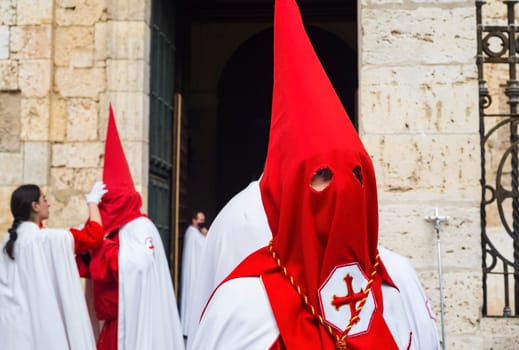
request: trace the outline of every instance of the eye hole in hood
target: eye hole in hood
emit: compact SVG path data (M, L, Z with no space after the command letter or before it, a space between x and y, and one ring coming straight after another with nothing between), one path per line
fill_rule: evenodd
M322 191L328 187L328 186L331 182L333 177L333 173L330 168L326 167L322 167L317 170L314 174L311 180L310 186L315 190L319 192Z

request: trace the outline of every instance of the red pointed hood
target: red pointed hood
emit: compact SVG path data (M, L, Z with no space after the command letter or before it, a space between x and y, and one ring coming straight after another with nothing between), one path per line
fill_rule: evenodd
M260 184L262 199L273 236L272 246L280 261L314 306L323 305L318 294L333 272L342 266L356 264L365 276L371 276L378 254L378 213L376 180L371 158L366 151L317 56L305 31L295 0L277 0L275 6L274 31L274 83L272 113L269 144L265 168ZM301 338L306 331L298 333L292 325L297 315L283 315L282 311L273 309L283 337L287 340L291 338ZM327 168L334 174L330 184L323 191L317 191L310 187L311 180L318 169ZM284 305L286 298L275 285L269 286L268 279L264 279L272 305ZM381 280L391 281L381 263L374 285L377 290L375 294L380 295ZM323 329L323 339L328 337ZM381 320L380 308L377 319Z
M140 194L136 191L120 139L118 132L112 107L110 103L106 141L105 145L103 175L103 181L106 185L108 192L104 195L99 207L105 232L109 233L130 221L142 215L140 211L142 204L142 200Z

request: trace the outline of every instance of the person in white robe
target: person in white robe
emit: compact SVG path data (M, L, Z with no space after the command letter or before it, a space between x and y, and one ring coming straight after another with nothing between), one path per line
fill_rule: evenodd
M198 318L193 314L193 310L192 306L195 301L194 298L195 291L194 286L195 282L199 277L198 272L202 257L202 252L206 238L205 221L205 215L202 211L197 211L192 214L191 223L185 231L182 255L181 289L180 298L180 314L183 333L184 337L189 337L189 326L191 318Z
M100 246L90 252L89 264L82 264L80 268L85 276L91 278L94 308L97 318L104 321L97 342L97 350L183 350L184 346L178 310L170 272L162 239L154 223L141 211L142 199L135 187L118 132L112 107L110 104L104 157L103 180L108 190L99 205L105 236Z
M253 206L260 207L270 226L275 225L274 238L268 228L257 242L259 250L250 255L213 291L201 315L201 321L189 349L279 349L288 344L307 345L306 341L324 348L342 349L347 343L354 349L373 348L374 343L385 349L438 349L438 339L435 322L427 298L411 265L402 257L376 245L378 238L376 188L371 162L352 126L344 123L348 119L319 64L306 36L295 3L290 0L277 0L276 7L287 13L276 14L275 27L275 77L272 126L266 170L267 176ZM359 307L354 299L349 300L350 308L332 307L322 301L352 292L344 283L344 271L360 284L353 286L353 291L363 290L366 297ZM241 234L247 239L248 231L234 231L233 227L242 225L244 221L239 214L247 210L236 206L234 216L222 229L228 249L235 251L234 239ZM314 314L314 305L309 305L305 290L299 288L298 281L303 281L319 304L321 314ZM323 170L331 174L323 179L324 187L314 187L313 180ZM303 184L312 168L316 169L310 190ZM207 241L205 254L214 249L218 256L228 256ZM302 95L301 91L319 92L319 98ZM218 235L217 229L211 226L210 237ZM333 215L338 205L342 208L340 215ZM302 133L308 145L298 142ZM280 56L280 48L292 48ZM286 65L276 70L276 62ZM265 240L274 239L266 248ZM328 270L320 270L324 261ZM289 271L296 271L295 280ZM276 29L276 23L283 23L280 28ZM315 228L308 224L315 220ZM314 210L308 211L309 202ZM321 122L329 117L331 122ZM304 300L305 306L297 304Z
M91 192L86 196L89 210L89 219L82 229L55 229L43 228L41 223L49 217L49 204L37 185L23 185L13 192L11 199L11 210L15 220L4 242L0 260L0 349L25 350L67 349L74 350L95 350L95 341L91 326L75 259L75 254L95 247L101 242L103 235L100 216L97 204L106 191L101 182L95 184Z

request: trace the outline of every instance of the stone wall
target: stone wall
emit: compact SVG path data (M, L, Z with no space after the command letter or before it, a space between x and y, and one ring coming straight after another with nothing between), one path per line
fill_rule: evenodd
M151 2L138 0L5 0L0 3L0 131L0 161L2 168L0 175L0 237L12 223L8 205L11 192L20 184L29 182L41 185L51 204L51 213L47 226L77 226L86 218L87 212L83 195L102 174L103 151L109 102L113 104L120 133L136 185L146 199L148 152L149 26Z
M375 163L379 187L381 239L383 245L409 258L417 270L436 313L439 334L441 330L436 236L432 224L425 221L424 217L434 214L435 208L439 208L440 214L450 216L450 220L441 229L444 293L446 344L450 349L515 349L517 345L518 319L506 320L482 317L481 308L482 302L480 224L480 155L478 125L478 92L476 63L476 29L475 6L473 1L446 0L431 2L419 0L362 0L359 5L360 75L359 79L360 133Z
M442 252L444 271L446 336L448 349L516 349L519 322L515 319L481 318L482 295L479 205L480 195L480 170L477 80L475 60L476 46L476 24L474 2L463 0L359 0L359 120L361 136L375 163L379 183L381 240L383 245L409 258L419 273L439 320L439 295L435 236L432 225L423 219L437 208L451 219L442 228ZM0 6L0 238L10 225L9 196L16 186L29 182L37 183L46 191L52 206L48 226L71 226L79 224L87 215L83 195L101 175L102 157L109 101L113 103L120 132L136 184L146 198L148 151L150 0L1 0Z

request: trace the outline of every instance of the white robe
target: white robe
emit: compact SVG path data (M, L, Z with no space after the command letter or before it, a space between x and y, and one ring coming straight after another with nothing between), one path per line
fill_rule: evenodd
M267 245L272 237L265 213L262 204L258 181L253 181L243 190L234 196L218 214L209 229L202 254L198 276L195 284L192 304L193 316L190 320L187 347L189 349L199 324L200 316L213 290L243 259L256 250Z
M198 269L200 262L205 241L205 237L197 228L190 224L186 231L184 239L182 265L182 272L180 302L180 311L183 335L187 336L189 335L188 328L191 318L198 320L198 315L193 315L193 311L191 306L193 302L194 284L198 276Z
M74 238L68 230L42 229L32 222L23 222L18 228L18 237L14 246L14 262L2 251L0 255L0 349L27 350L67 349L76 350L95 350L95 342L74 256ZM8 238L6 236L2 249Z
M230 200L217 216L210 228L203 255L197 287L197 303L204 303L197 306L200 315L216 286L249 254L266 245L272 237L262 203L258 180L254 182ZM408 330L412 332L412 349L437 349L439 342L436 326L428 300L413 268L405 258L382 247L378 247L382 258L390 276L401 292L395 294L393 289L384 288L385 312L385 319L399 344L403 344L403 340L399 341ZM188 340L188 349L215 348L213 349L239 348L228 343L224 346L226 335L236 327L237 335L230 338L236 341L246 342L256 334L245 326L243 335L239 330L241 325L248 324L247 315L253 314L263 323L259 330L266 328L275 333L274 341L277 336L277 327L272 327L273 318L269 322L267 316L272 314L268 300L257 296L265 293L260 282L245 282L256 286L240 286L239 288L259 289L254 293L259 299L251 306L254 310L243 312L244 319L231 326L230 319L221 315L203 316L209 318L216 317L210 321L203 321L200 327L192 321L190 333L195 336ZM220 307L229 308L229 299L243 306L240 298L235 298L232 290L229 296L218 297L214 302L216 306L208 305L206 312L213 308L221 313ZM215 294L223 293L238 282L229 281L220 287ZM264 349L269 348L258 345L249 349ZM401 326L393 321L408 320ZM220 328L218 318L227 323ZM273 339L267 338L265 344ZM230 287L225 285L232 283Z
M177 306L170 274L161 238L154 224L147 217L141 217L131 221L120 228L119 235L120 243L119 260L119 300L118 323L118 350L179 350L184 349L184 345Z

